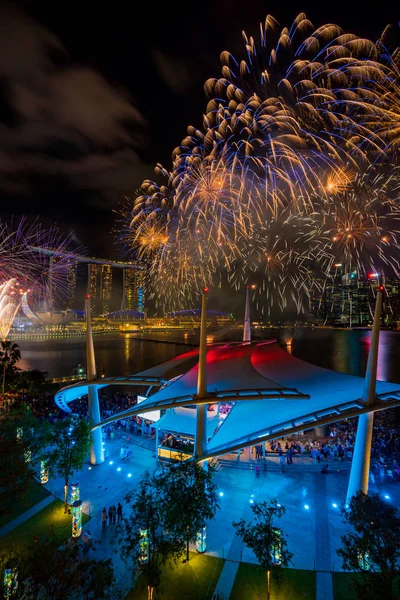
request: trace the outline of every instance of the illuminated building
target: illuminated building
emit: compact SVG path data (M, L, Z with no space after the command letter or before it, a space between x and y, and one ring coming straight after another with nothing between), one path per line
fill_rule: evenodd
M139 271L135 269L124 269L123 282L124 293L123 294L123 309L128 310L132 310L138 312L144 312L144 271Z
M347 273L343 273L341 263L334 266L330 280L315 293L312 299L312 311L314 315L325 324L332 325L353 327L354 326L366 326L370 324L372 320L372 312L371 308L374 304L374 295L371 282L368 278L358 277L356 272Z
M101 290L102 310L102 314L108 314L110 311L110 306L112 291L112 270L111 265L105 264L101 266Z
M68 261L67 270L67 285L66 304L65 308L68 310L72 309L74 304L75 298L77 279L77 264L78 264L76 260L72 259Z
M110 312L110 305L112 293L112 266L109 264L95 264L89 264L88 275L88 287L91 298L91 310L93 316L98 316L102 314L106 314Z
M398 279L384 277L384 283L386 292L384 300L384 305L383 309L384 315L384 319L386 323L390 324L400 320L400 280Z
M102 265L98 264L88 264L88 287L91 298L91 311L92 315L97 315L99 307L98 282L99 277L101 277L101 269Z

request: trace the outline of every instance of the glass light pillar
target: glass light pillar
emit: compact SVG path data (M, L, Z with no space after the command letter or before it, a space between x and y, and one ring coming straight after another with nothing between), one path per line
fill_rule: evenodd
M148 533L147 529L140 529L140 539L139 543L140 551L139 562L140 564L144 564L148 562L149 558L149 546Z
M81 536L82 530L82 500L78 500L73 503L72 508L72 538L77 538Z
M271 547L271 558L274 565L279 566L281 565L282 561L282 530L278 528L274 528L274 533L276 537L276 541L275 542Z
M3 584L4 588L4 597L6 600L11 599L14 595L18 587L18 558L10 558L5 565L4 572Z
M71 484L71 504L72 506L75 502L80 500L80 484L79 482L75 482Z
M361 570L366 571L370 571L369 554L370 553L366 552L364 553L359 553L358 556L358 563L359 565Z
M202 525L204 526L197 532L196 541L196 549L198 553L204 553L206 550L206 525Z
M46 484L48 481L49 477L47 465L46 461L42 460L40 464L40 480L41 484Z

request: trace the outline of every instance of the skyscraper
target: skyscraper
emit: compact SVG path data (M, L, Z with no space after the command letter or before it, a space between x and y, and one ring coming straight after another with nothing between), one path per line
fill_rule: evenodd
M68 261L67 270L67 285L66 302L66 306L65 306L67 310L72 309L75 301L75 297L77 280L77 266L78 264L76 260L72 259Z
M91 297L91 312L93 316L97 316L98 312L99 305L98 286L98 279L101 274L101 265L95 264L88 264L88 292Z
M112 291L112 269L111 265L103 264L105 265L101 265L101 286L102 314L108 314L110 311L110 306Z
M89 292L91 296L91 308L93 316L98 316L110 312L110 305L112 293L112 269L111 265L105 264L89 264L88 276L89 280L88 285Z
M140 270L125 268L124 271L124 289L123 308L126 310L131 310L139 312L144 312L144 271Z
M61 309L72 309L75 298L77 279L77 260L64 257L66 256L51 255L49 259L49 273L47 285L47 309L51 311Z
M388 325L395 323L400 316L400 283L398 279L392 278L383 278L377 273L370 273L364 276L360 276L356 272L344 273L342 269L342 265L338 264L332 273L330 279L314 292L312 299L312 313L324 323L339 326L360 327L369 325L372 321L375 302L376 287L381 280L385 287L384 304L382 314L383 321Z

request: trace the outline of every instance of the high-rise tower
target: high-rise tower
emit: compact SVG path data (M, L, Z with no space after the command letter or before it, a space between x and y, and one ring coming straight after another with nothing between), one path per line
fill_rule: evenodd
M110 312L110 305L112 293L112 267L108 264L89 264L88 277L88 292L91 297L91 307L92 315L97 316L102 314L106 314Z
M123 304L122 308L126 310L131 310L139 312L144 312L144 271L140 270L125 268L124 271L124 287Z
M108 314L110 311L110 305L112 293L112 269L111 265L104 264L106 265L101 265L101 296L102 314Z
M65 306L67 310L73 308L75 297L77 281L77 266L78 264L76 260L70 259L67 266L67 283L66 306Z
M97 316L99 312L99 291L98 280L101 275L101 265L91 263L93 264L88 264L88 293L90 294L91 302L91 314Z

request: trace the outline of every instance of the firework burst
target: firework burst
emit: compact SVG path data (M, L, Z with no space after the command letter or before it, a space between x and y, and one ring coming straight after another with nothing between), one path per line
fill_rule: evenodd
M5 341L7 338L15 317L20 307L21 301L21 295L19 287L15 279L11 279L0 285L0 335L1 341Z
M226 281L236 288L252 280L258 283L259 301L270 309L276 304L282 311L292 303L301 311L313 284L312 274L316 264L322 275L328 276L330 267L339 260L362 273L381 262L398 273L398 172L387 175L389 137L386 130L395 121L388 105L398 92L396 56L390 57L385 47L385 35L376 43L343 32L334 24L315 29L303 13L295 20L291 28L282 28L270 15L260 29L260 43L244 35L246 59L238 62L229 52L222 52L222 77L208 80L204 88L209 99L201 130L189 127L187 136L173 153L171 172L158 165L155 171L163 183L144 182L135 201L123 213L123 241L134 255L145 260L151 257L150 277L153 284L152 293L170 307L180 307L192 300L205 283L223 286ZM382 112L382 121L374 111L375 105Z
M64 298L67 288L68 267L70 263L68 252L72 241L73 235L63 235L57 227L44 228L38 221L31 223L23 217L17 224L13 222L0 224L0 335L3 339L7 336L15 316L20 308L22 299L25 293L24 302L27 306L28 298L30 303L51 312L55 311L57 300ZM56 252L54 257L44 254L38 249Z
M376 170L372 167L366 172L357 176L351 184L333 194L318 197L315 201L313 218L318 225L318 231L313 239L319 241L325 252L325 272L329 273L333 263L341 263L348 274L356 269L359 275L364 275L371 270L375 271L384 268L387 273L399 276L400 256L399 244L400 238L400 207L399 203L400 187L400 175L398 167L391 170L389 174L382 172L376 174Z

